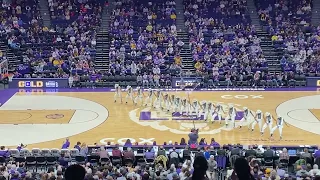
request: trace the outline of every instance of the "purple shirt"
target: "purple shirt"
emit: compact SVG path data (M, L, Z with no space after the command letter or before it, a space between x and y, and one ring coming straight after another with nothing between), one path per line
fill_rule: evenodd
M70 143L68 139L62 146L62 149L68 149L70 145Z
M317 150L314 154L314 158L320 158L320 150Z

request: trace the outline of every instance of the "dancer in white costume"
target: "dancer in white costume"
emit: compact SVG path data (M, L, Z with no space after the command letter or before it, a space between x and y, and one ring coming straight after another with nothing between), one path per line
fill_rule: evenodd
M115 84L115 89L114 102L116 102L118 97L119 99L120 97L120 101L122 104L122 92L121 88L119 84Z
M212 121L214 121L216 117L218 117L219 123L220 124L221 124L222 114L226 112L224 110L220 103L217 103L215 107L214 112L212 117Z
M255 117L254 116L251 110L250 111L247 107L243 107L243 117L240 121L240 127L238 128L242 128L244 122L246 122L248 125L248 129L250 129L249 126L251 121L251 117Z
M126 102L126 105L128 103L128 99L133 100L131 101L135 100L133 98L133 88L131 86L127 86L126 91L127 93L125 98Z
M195 116L198 117L199 112L200 108L200 105L197 99L194 99L192 103L192 111Z
M201 115L203 115L205 122L207 118L207 110L206 112L207 108L207 102L206 101L202 101L201 100L200 105L201 110L199 111L198 118L201 119Z
M257 110L254 118L255 120L252 124L251 131L253 132L256 125L257 123L259 127L259 132L261 132L262 125L262 121L263 115L261 110Z
M212 123L214 122L213 118L212 118L214 113L215 107L213 103L212 102L208 102L208 108L207 109L208 115L207 115L209 120L209 117Z
M276 126L272 128L270 138L272 138L274 132L277 128L279 130L280 138L281 140L282 138L283 125L286 124L288 127L288 125L285 121L283 117L280 115L278 115L277 118L276 122Z
M183 113L184 111L187 115L189 113L185 111L187 111L187 99L185 98L183 98L179 101L181 101L180 106L180 114L182 117Z
M153 96L154 94L152 89L150 87L148 90L148 94L145 100L145 106L148 106L149 103L151 107L153 102L153 100L152 102Z
M156 90L155 95L155 100L153 104L153 107L156 108L161 108L161 91L160 90Z
M176 96L174 100L173 112L180 112L180 110L181 102L180 97Z
M174 111L175 105L175 95L170 95L169 100L169 104L170 108L169 106L170 110L172 110L172 112L176 112Z
M228 121L230 120L233 125L234 128L235 126L235 118L237 114L237 112L234 106L232 105L234 104L229 104L228 113L227 118L226 116L225 123L227 127L228 125Z
M164 93L163 97L163 101L161 102L163 102L162 109L168 112L170 111L170 104L169 100L170 100L168 93Z
M261 131L261 135L263 135L266 128L269 127L270 134L271 136L272 129L273 119L272 115L268 112L266 112L265 115L265 122L263 126Z
M137 94L134 100L135 105L137 105L138 101L139 100L142 104L143 98L143 91L139 86L136 88Z

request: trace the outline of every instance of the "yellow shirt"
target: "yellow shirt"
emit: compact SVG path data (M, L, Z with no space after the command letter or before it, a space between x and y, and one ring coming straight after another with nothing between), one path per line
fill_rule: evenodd
M0 57L3 57L3 54L1 50L0 51Z
M201 67L201 63L199 61L195 64L195 67L198 71Z
M157 16L154 12L152 15L152 19L157 19Z
M181 65L182 61L180 56L176 56L174 59L176 64Z
M45 32L49 31L48 27L44 26L43 29L44 33Z
M275 35L273 35L271 39L273 41L279 40L277 39L279 38Z
M130 49L136 49L136 44L135 43L131 43L130 47L132 48Z
M146 28L147 31L151 32L153 30L153 26L149 24Z
M175 20L176 18L176 14L172 13L170 16L171 19Z
M56 65L54 66L59 65L60 61L59 63L59 60L53 60L53 65Z

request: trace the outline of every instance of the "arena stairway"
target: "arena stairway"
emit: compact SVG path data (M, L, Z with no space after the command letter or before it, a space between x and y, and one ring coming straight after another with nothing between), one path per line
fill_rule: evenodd
M8 60L9 64L9 70L16 67L21 63L21 59L16 56L10 48L8 48L8 46L3 39L2 41L1 39L0 44L0 48L1 52L6 53L6 56Z
M180 31L186 31L185 23L184 14L184 7L183 0L175 0L176 5L176 9L177 17L176 22L177 30Z
M313 3L312 10L311 24L316 26L320 25L320 0L313 0L312 3Z
M250 16L251 22L251 24L255 26L256 31L257 35L261 40L260 44L263 54L266 59L268 63L268 71L275 72L281 72L280 61L281 58L283 54L283 50L276 50L273 45L271 40L271 36L264 30L260 23L260 19L257 12L258 12L254 2L254 0L248 0L247 3L248 11Z
M183 41L184 43L184 45L182 49L181 50L180 54L182 61L182 67L183 71L191 71L191 72L195 71L194 66L193 58L192 57L191 50L189 46L189 38L187 30L186 26L185 28L184 9L183 0L175 0L176 4L176 9L177 17L176 21L177 33L177 39Z
M39 4L39 8L41 15L41 16L43 20L43 25L47 27L51 27L51 21L49 9L48 2L47 0L40 0L38 6Z
M189 37L187 33L188 32L177 32L177 35L178 39L183 41L184 43L184 45L180 52L180 56L182 60L182 70L185 71L189 71L193 72L195 71L193 58L192 55L191 50L189 44Z
M108 71L109 67L109 50L110 46L109 31L110 16L110 12L112 11L113 6L113 2L110 2L109 0L109 6L105 6L103 9L101 25L99 32L97 34L96 54L95 65L95 67L97 70Z

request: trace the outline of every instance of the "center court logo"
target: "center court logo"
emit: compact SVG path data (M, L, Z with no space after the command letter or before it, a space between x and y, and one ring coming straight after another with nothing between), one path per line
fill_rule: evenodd
M212 124L209 117L208 122L205 122L202 114L201 118L198 121L197 115L193 115L186 117L183 113L182 117L179 112L170 113L166 113L162 111L158 110L153 110L148 107L146 108L138 108L131 111L129 113L130 120L142 126L148 126L154 129L161 131L169 131L176 134L188 134L191 128L199 128L199 134L216 134L222 131L230 131L234 129L232 125L226 127L223 119L220 125L217 120ZM238 116L236 117L236 121L241 120L243 116L243 112L237 106ZM227 111L227 106L222 104L223 108ZM237 121L236 124L237 126Z

